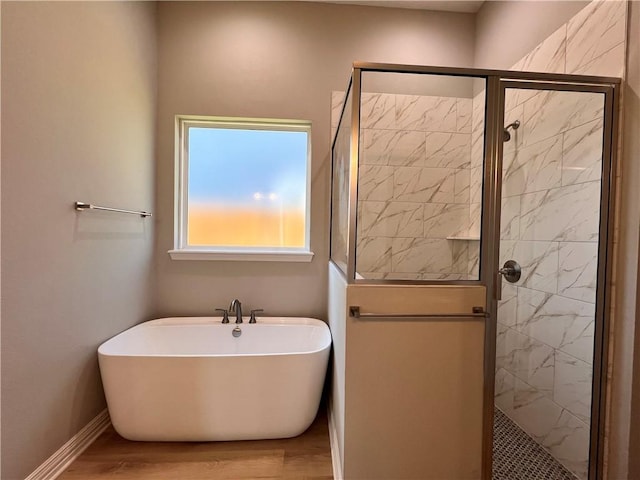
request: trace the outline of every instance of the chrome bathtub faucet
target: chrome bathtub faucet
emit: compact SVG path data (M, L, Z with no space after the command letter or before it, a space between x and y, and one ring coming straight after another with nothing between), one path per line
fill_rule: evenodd
M243 323L242 312L241 303L238 299L234 299L231 303L229 308L229 312L236 315L236 324Z

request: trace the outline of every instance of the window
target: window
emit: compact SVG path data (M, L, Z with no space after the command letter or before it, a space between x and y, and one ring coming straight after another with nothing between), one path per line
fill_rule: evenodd
M169 253L175 259L265 260L270 261L310 261L313 255L309 248L310 139L310 121L208 117L176 116L176 151L175 246Z

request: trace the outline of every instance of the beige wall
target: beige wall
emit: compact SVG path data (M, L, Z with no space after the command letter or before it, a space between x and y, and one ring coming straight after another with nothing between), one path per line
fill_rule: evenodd
M76 200L135 209L153 209L155 93L155 5L151 3L57 3L3 2L2 11L2 348L2 479L18 480L30 473L105 407L95 351L102 341L150 316L152 303L152 272L153 222L134 217L96 212L76 213L71 205Z
M477 479L481 477L482 449L484 322L476 319L453 320L439 319L430 321L357 319L350 317L346 319L346 380L344 447L344 471L346 480L431 479ZM470 312L474 306L485 306L486 292L484 287L466 286L380 286L350 285L347 290L347 305L358 305L366 313L432 314Z
M528 1L511 0L507 1L486 1L476 15L476 30L474 60L475 68L487 68L508 69L517 61L534 48L585 6L590 2L581 0L571 1L546 1L532 0Z
M237 296L247 307L264 308L266 314L303 315L326 318L328 244L330 103L332 90L345 90L353 60L437 65L470 66L473 62L473 15L299 2L160 2L159 7L159 86L157 140L158 157L156 210L158 214L156 259L158 276L158 315L208 314L215 307L225 307ZM174 118L176 114L295 118L312 120L311 248L316 255L310 264L171 261L167 253L173 243ZM243 179L220 179L229 182L239 182Z

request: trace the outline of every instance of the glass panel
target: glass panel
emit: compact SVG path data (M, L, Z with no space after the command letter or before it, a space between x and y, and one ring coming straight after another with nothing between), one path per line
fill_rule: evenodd
M352 95L350 89L346 99L346 106L340 118L331 124L338 124L338 126L332 151L333 170L332 187L331 220L331 259L347 274L348 244L348 228L349 220L348 216L350 177L349 172L351 136L351 115ZM343 104L341 99L336 101L336 103L332 109L333 115L339 115ZM334 97L344 98L340 92L335 92Z
M363 72L361 107L361 137L359 163L356 271L364 279L417 280L478 280L485 123L485 79L436 75Z
M502 298L498 307L498 324L495 404L506 416L506 421L516 424L545 449L562 465L580 479L587 478L589 447L594 345L594 333L598 256L603 136L604 95L599 93L521 89L506 89L502 188L500 250L500 267L508 260L515 260L521 268L521 276L514 284L502 279Z
M306 228L305 221L307 186L308 132L258 129L228 128L213 126L189 126L188 131L188 217L187 242L189 246L280 247L304 247L306 243L305 234Z

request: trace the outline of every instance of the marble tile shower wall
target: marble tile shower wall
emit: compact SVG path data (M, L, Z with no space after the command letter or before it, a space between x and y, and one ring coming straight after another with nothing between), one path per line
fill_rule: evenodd
M471 130L471 98L377 94L364 94L362 102L362 142L359 177L358 202L358 269L365 278L422 279L467 279L468 259L466 243L446 238L466 235L469 228L469 201Z
M358 217L357 270L363 277L371 279L467 279L469 274L467 242L448 239L448 237L467 236L469 229L471 132L472 100L468 98L404 95L380 93L363 93L361 111L361 143L358 186ZM341 106L342 92L334 92L332 103L332 118L336 118Z
M523 269L523 278L515 285L505 284L498 314L496 405L579 478L586 478L588 465L589 432L594 326L602 130L603 99L599 94L508 90L505 108L505 125L517 119L523 124L504 148L501 248L501 263L510 258L518 259ZM517 70L621 76L624 64L625 2L596 2L591 3L512 68Z
M532 96L509 112L508 117L522 121L520 129L505 146L503 176L502 225L500 245L500 265L512 257L522 265L523 276L515 286L505 283L498 313L496 404L531 436L548 449L555 457L576 474L585 475L588 447L592 361L593 351L599 205L603 102L600 95L568 92L542 92Z

